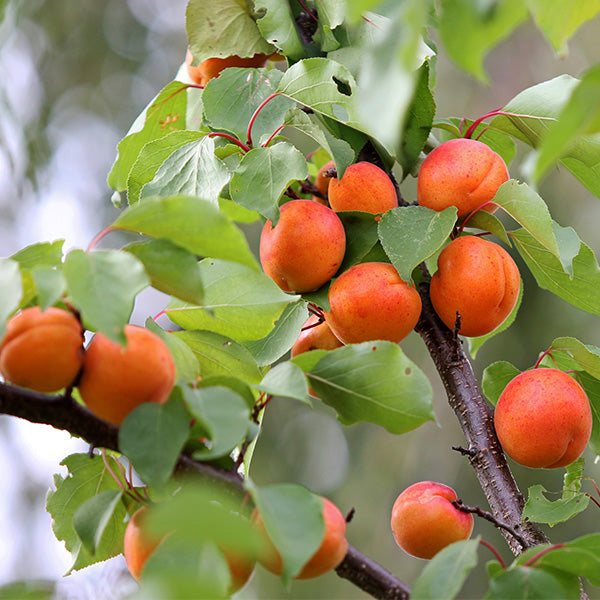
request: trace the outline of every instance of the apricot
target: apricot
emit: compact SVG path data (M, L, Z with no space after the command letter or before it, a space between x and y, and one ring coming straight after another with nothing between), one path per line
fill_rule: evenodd
M144 505L133 514L126 527L124 538L124 547L123 551L126 561L127 566L132 576L139 582L141 574L146 561L163 539L162 537L155 537L150 534L144 524L148 509Z
M229 67L263 67L269 57L263 54L256 54L251 57L243 58L235 55L224 58L210 58L202 62L196 66L192 66L193 56L189 47L186 54L186 62L188 74L191 80L199 85L204 86L212 79L219 76L222 71Z
M481 336L489 333L501 325L515 307L520 292L520 277L518 268L512 258L501 246L475 236L465 236L454 239L443 249L438 258L438 269L432 277L430 291L431 300L436 312L449 329L454 329L458 312L461 316L459 333L465 336Z
M592 415L588 397L578 382L566 373L554 368L536 368L520 374L510 381L500 396L495 409L494 422L499 440L506 454L519 464L534 468L554 468L563 467L570 464L580 457L589 441L592 425Z
M299 336L291 349L291 356L292 358L302 353L317 349L332 350L340 347L344 345L334 334L326 321L319 322L319 318L315 315L311 315L305 323Z
M33 306L22 311L8 320L5 333L0 346L0 371L6 380L15 385L44 393L56 392L74 383L83 363L84 350L83 345L84 340L82 327L79 321L71 312L58 308L51 307L42 312L39 306Z
M385 171L370 162L363 161L348 166L341 179L331 178L328 189L328 195L331 208L337 212L342 211L361 211L375 214L383 213L392 208L398 206L398 201L396 191L392 181Z
M132 325L125 325L126 346L122 346L100 333L95 334L86 351L82 375L79 384L79 391L82 399L89 409L97 416L119 426L126 416L140 404L146 402L165 403L168 399L176 379L175 365L167 346L157 335L145 328Z
M330 160L323 165L319 170L315 179L314 184L318 191L326 197L328 196L328 190L331 179L332 178L327 175L327 171L330 169L335 168L335 164L333 160ZM319 197L320 196L313 195L312 199L320 203L326 204L326 201Z
M314 291L330 280L337 271L343 261L346 245L345 231L342 222L333 210L316 202L301 199L288 202L281 206L279 222L274 226L270 220L265 223L260 239L260 260L266 274L285 292L303 292Z
M348 545L346 538L346 521L344 516L336 505L323 496L323 516L325 528L321 545L295 577L295 579L309 579L318 577L336 568L345 557ZM268 535L261 517L256 508L252 517L256 527L264 542L263 550L259 556L259 561L267 570L276 575L281 575L283 566L281 557Z
M449 544L470 538L473 527L473 518L471 514L460 511L451 503L458 498L452 487L432 481L421 481L406 488L397 498L392 508L391 527L396 542L405 552L417 558L430 559Z
M330 310L325 312L325 319L336 337L345 344L376 340L386 340L398 343L408 335L415 326L420 316L422 307L419 294L414 287L409 285L401 279L392 264L379 262L369 262L356 265L341 274L332 285L329 291Z
M439 211L454 205L457 209L459 217L471 212L492 200L501 184L509 179L508 169L502 157L480 141L464 138L457 138L443 143L430 152L421 165L417 179L417 198L420 205ZM497 206L488 204L483 210L493 213Z

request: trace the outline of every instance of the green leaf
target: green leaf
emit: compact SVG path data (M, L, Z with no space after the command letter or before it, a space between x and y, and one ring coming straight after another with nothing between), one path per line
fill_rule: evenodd
M522 228L512 233L519 252L541 288L546 289L565 300L574 306L592 314L600 315L600 297L597 292L600 285L600 268L592 251L585 243L581 242L580 250L573 260L573 276L565 273L562 265L558 258L554 255L529 233Z
M67 290L73 304L81 312L84 322L90 328L103 333L113 340L121 344L125 344L124 326L128 323L133 307L136 295L150 284L149 280L140 261L132 255L126 252L110 250L87 252L80 250L73 250L65 257L64 272L67 284Z
M263 36L267 41L275 46L286 56L292 61L296 61L304 56L304 49L298 31L294 16L288 3L286 0L255 0L254 7L258 14L265 13L256 20L257 25Z
M185 118L187 103L186 85L178 81L173 81L166 86L149 104L137 118L126 137L122 139L118 146L118 156L108 176L108 184L114 189L119 192L126 189L129 174L142 148L149 142L177 130L185 129Z
M10 258L19 263L22 269L30 269L41 266L52 267L59 267L62 263L64 240L57 240L52 242L35 243L24 248L13 254Z
M444 244L448 238L456 222L456 207L451 207L439 212L420 206L397 207L388 211L383 215L379 223L379 237L386 253L402 279L408 283L412 282L412 271L416 266L436 253Z
M127 180L127 193L129 205L139 201L142 187L153 179L160 166L178 149L206 135L204 132L185 130L171 132L163 137L158 138L147 143L143 146L131 168Z
M119 450L128 457L137 472L147 485L160 485L165 484L172 472L178 457L188 437L190 426L190 421L188 413L179 401L171 400L165 404L149 403L143 403L130 412L123 422L119 430Z
M482 3L475 0L443 0L439 24L439 29L443 44L449 56L464 70L484 81L488 81L484 69L484 58L488 51L506 37L524 21L528 15L525 3L520 0L503 0L492 4L488 3L489 8L481 8Z
M41 580L35 581L25 580L27 581L14 581L8 584L0 586L0 599L5 600L53 600L57 597L56 592L56 584L52 581L45 581Z
M0 295L0 339L3 338L6 322L9 317L19 306L22 295L22 278L18 263L13 260L0 258L0 288L3 292Z
M271 365L289 351L300 334L302 326L308 317L308 311L305 302L299 301L288 304L280 316L275 323L275 327L264 337L258 340L253 340L242 342L254 357L259 366Z
M120 490L106 490L86 500L75 512L73 519L73 526L85 549L93 556L100 543L105 530L112 518L116 508L123 497L123 492Z
M378 224L371 213L367 213L355 211L345 211L338 214L344 226L346 237L346 249L343 262L338 272L342 272L354 265L364 261L365 256L372 250L378 240Z
M324 534L323 507L323 500L303 487L293 484L278 484L260 487L252 485L248 488L250 492L270 538L282 557L283 565L282 578L287 582L298 573L320 546Z
M487 399L495 406L502 392L512 379L522 372L508 361L497 361L485 368L482 378L482 390Z
M36 290L38 303L43 310L57 303L61 298L66 289L66 281L62 271L52 267L42 266L31 268L31 274Z
M392 433L399 434L415 429L427 421L435 419L432 406L432 390L429 380L416 364L406 357L398 345L383 340L358 344L351 344L326 353L308 375L311 385L320 399L337 411L339 420L346 425L366 421L378 424Z
M308 168L303 154L289 143L281 142L275 145L264 148L258 148L251 150L243 157L230 182L230 194L233 201L248 209L257 211L266 218L276 223L279 217L278 201L291 183L297 180L305 180L308 176Z
M300 367L293 363L288 361L279 364L269 370L261 382L253 387L270 395L295 399L306 403L311 404L308 395L308 387L304 373Z
M67 550L71 552L74 562L70 570L77 570L99 561L105 560L122 552L126 510L124 504L118 502L112 517L104 529L104 534L93 556L86 550L77 534L73 525L74 514L81 505L91 498L104 491L121 491L119 486L106 469L102 458L98 455L90 457L88 453L70 455L60 463L68 468L68 474L65 478L57 473L54 477L54 488L49 491L46 503L46 509L52 517L52 528L58 540L64 541Z
M214 331L238 340L259 339L265 336L273 329L275 322L289 303L299 298L285 293L267 276L261 271L257 271L236 263L210 259L205 259L198 264L198 272L204 284L204 300L202 306L196 306L176 300L171 301L166 311L172 321L185 329L204 329Z
M537 25L552 45L555 52L564 56L567 51L566 44L569 39L582 24L594 18L600 11L600 2L596 0L581 0L575 3L565 3L560 0L527 0L527 4L534 18Z
M227 337L213 332L205 331L180 331L172 334L188 345L198 360L200 367L200 374L203 378L215 375L226 375L238 378L248 383L257 383L262 379L262 375L255 360L246 348Z
M548 500L544 495L544 492L549 492L543 486L538 484L529 488L528 493L528 498L523 511L523 518L527 518L533 522L549 524L551 527L559 523L565 522L586 509L590 500L589 496L583 493L576 494L569 498L559 498L553 501Z
M550 347L551 350L559 350L563 351L575 361L579 367L597 379L600 379L600 348L593 346L584 344L575 338L571 337L561 337L554 339Z
M257 53L271 54L275 49L263 38L245 2L240 2L236 0L219 0L219 2L207 2L203 0L189 0L186 10L186 30L191 50L197 63L212 57L219 57L223 58L235 55L242 57L250 57Z
M185 396L186 404L193 416L200 421L208 432L211 443L207 449L194 452L193 457L198 460L206 460L219 458L227 455L239 444L245 439L250 427L250 410L244 398L228 387L218 386L213 386L196 389L185 388Z
M206 136L199 140L193 141L175 150L170 155L157 170L153 179L142 187L140 198L143 200L153 196L168 196L179 195L198 196L218 206L218 198L223 187L229 182L231 175L224 162L216 157L214 151L214 140Z
M172 196L174 197L149 199L134 205L123 211L113 224L112 228L138 232L155 238L168 240L194 254L238 262L252 268L259 268L241 231L222 214L210 201L188 196Z
M156 239L145 242L140 242L128 245L123 249L134 255L142 262L149 277L152 287L165 293L195 304L200 304L203 300L204 295L202 281L198 267L198 261L195 255L167 240Z
M469 216L465 226L467 228L474 228L489 232L500 239L509 246L513 246L507 234L505 227L498 217L483 210L479 210L471 216Z
M453 600L459 593L469 573L477 563L477 552L479 545L479 537L477 539L455 542L441 550L432 560L428 562L411 588L410 595L411 600Z
M575 497L580 492L581 486L581 481L583 476L584 458L581 457L569 465L567 465L565 469L562 497L565 500Z
M559 597L563 600L576 600L580 597L579 582L576 576L569 575L560 571L525 567L519 567L508 570L503 570L490 580L490 588L484 600L505 600L509 598L513 600L554 600Z

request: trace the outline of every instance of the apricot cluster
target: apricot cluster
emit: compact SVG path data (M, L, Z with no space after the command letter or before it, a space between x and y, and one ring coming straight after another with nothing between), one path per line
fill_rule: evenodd
M36 305L19 312L7 322L6 332L0 346L0 372L7 381L15 385L45 393L55 392L76 385L83 401L95 415L119 426L130 411L143 402L165 403L169 397L176 378L175 365L167 346L158 336L145 328L132 325L125 326L126 345L122 346L97 332L85 350L83 329L79 319L70 311L53 307L43 311Z

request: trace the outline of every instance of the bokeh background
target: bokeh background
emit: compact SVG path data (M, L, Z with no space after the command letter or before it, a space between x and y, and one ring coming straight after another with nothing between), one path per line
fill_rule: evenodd
M65 238L65 248L82 247L117 215L105 180L115 156L116 146L140 111L159 89L173 79L183 59L187 43L184 27L185 0L71 0L55 1L29 0L9 4L0 31L0 256L8 256L29 243ZM335 501L344 511L357 510L348 532L349 541L410 584L426 563L403 554L395 545L389 527L390 508L398 492L421 479L439 480L456 488L466 504L487 506L468 462L450 448L464 441L421 340L412 333L402 347L433 379L438 425L432 423L404 436L394 436L369 424L341 427L330 409L315 402L314 410L289 400L274 399L266 414L263 433L255 455L253 478L259 483L290 481L302 483ZM45 497L62 457L88 448L64 433L0 415L0 585L24 579L48 581L57 599L120 599L136 589L121 556L63 578L70 564L69 555L52 534L50 520L44 509ZM565 72L576 76L599 59L599 18L583 26L570 42L568 54L559 58L530 21L490 53L485 64L492 83L485 86L462 73L441 54L437 63L437 116L475 118L501 106L524 88ZM538 288L524 268L525 299L513 328L485 345L474 364L478 376L488 363L505 358L520 368L528 368L556 336L569 335L600 346L600 322ZM573 226L598 255L600 248L600 203L567 173L554 169L539 188L557 222ZM238 598L365 598L364 594L332 573L314 582L296 582L285 592L277 579L260 569ZM598 529L598 512L592 505L586 513L550 532L556 541ZM560 490L563 473L534 471L513 466L522 491L539 480L549 489ZM134 320L140 322L163 309L164 297L143 293L136 305ZM511 559L501 536L486 522L477 522L475 529ZM461 598L480 598L484 593L484 579L472 573ZM586 454L586 474L599 478L594 456ZM414 184L408 181L402 185L404 197L414 198ZM480 550L480 565L492 557ZM521 178L517 165L511 167L512 177Z

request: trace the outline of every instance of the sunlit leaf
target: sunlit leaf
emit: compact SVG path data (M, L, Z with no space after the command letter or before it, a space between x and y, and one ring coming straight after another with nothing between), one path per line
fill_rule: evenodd
M512 379L522 372L508 361L498 361L485 368L482 379L482 389L487 399L495 406L501 393Z
M549 524L551 526L567 521L587 508L590 498L585 493L580 493L566 499L557 496L555 500L550 500L544 496L544 492L549 493L543 486L538 484L529 488L528 493L528 498L523 511L523 518L527 518L533 522Z

